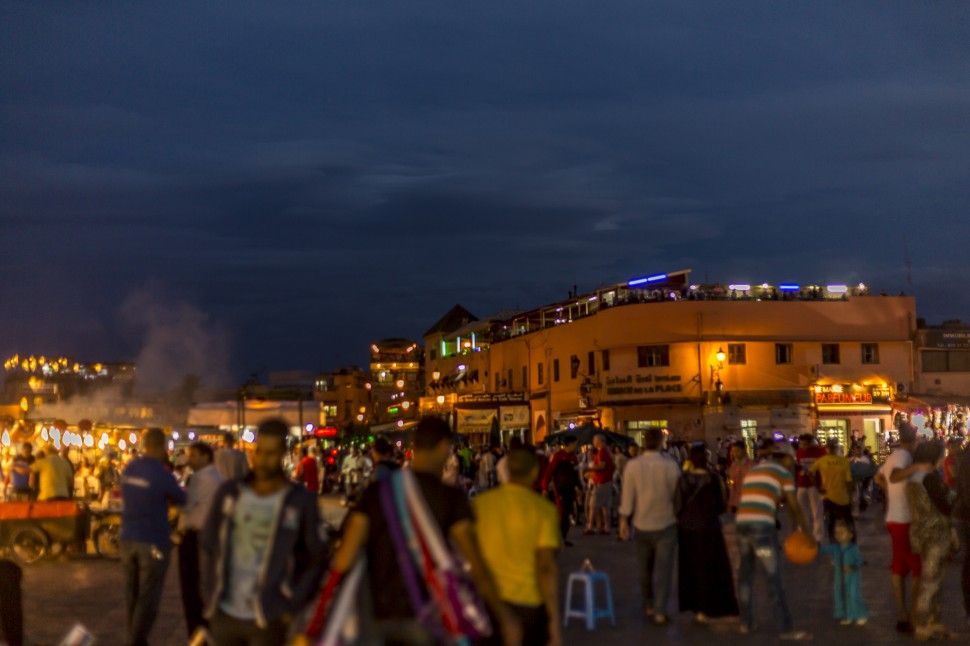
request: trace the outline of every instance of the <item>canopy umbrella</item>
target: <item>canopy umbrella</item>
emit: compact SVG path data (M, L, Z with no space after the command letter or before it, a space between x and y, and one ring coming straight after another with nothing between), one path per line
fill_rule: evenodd
M631 444L635 444L633 438L622 435L588 424L576 428L556 432L546 436L544 443L548 445L553 445L561 443L566 437L570 436L575 437L580 446L592 444L593 438L596 434L600 434L604 436L608 445L619 445L625 452Z

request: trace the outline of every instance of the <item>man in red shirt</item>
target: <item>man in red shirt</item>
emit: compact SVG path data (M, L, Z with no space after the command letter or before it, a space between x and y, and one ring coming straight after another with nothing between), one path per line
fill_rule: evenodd
M817 474L809 471L815 461L827 455L826 450L818 444L813 434L806 433L799 436L799 448L796 454L797 467L797 499L806 517L807 524L811 527L814 539L819 543L823 540L824 514L822 497L818 487Z
M564 545L568 547L572 545L567 536L570 525L570 517L575 503L577 490L580 486L578 471L578 459L576 455L577 439L573 436L567 436L563 441L563 446L554 453L544 473L541 484L543 492L550 492L560 514L560 530Z
M318 467L315 454L308 454L308 451L305 447L301 449L301 460L298 465L296 474L298 481L302 481L307 489L315 494L319 494L319 476Z
M597 533L605 535L610 533L609 524L610 512L612 505L612 483L615 469L612 456L606 445L605 436L598 434L593 437L594 452L592 465L587 469L587 477L590 481L591 512L585 533L590 534Z

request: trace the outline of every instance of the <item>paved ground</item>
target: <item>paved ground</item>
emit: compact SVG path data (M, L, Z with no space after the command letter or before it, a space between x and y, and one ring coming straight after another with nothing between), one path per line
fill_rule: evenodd
M776 644L771 613L762 580L755 593L761 610L760 631L747 639L737 634L733 626L706 628L694 625L687 614L674 615L674 623L661 629L641 621L636 570L632 544L618 542L614 537L589 537L574 535L575 546L564 551L560 558L563 578L589 558L595 567L610 574L616 604L617 627L602 620L596 631L590 633L575 619L567 629L565 641L569 646L642 643L723 644ZM28 635L37 644L57 644L75 622L81 622L97 636L99 644L113 645L122 643L124 620L121 566L116 562L89 558L48 563L25 569L25 610ZM866 627L842 627L831 619L831 566L821 558L809 566L786 566L784 579L798 627L814 631L818 642L833 644L896 644L909 641L896 635L889 578L889 543L887 535L870 512L859 521L860 544L869 564L863 570L863 593L874 617ZM172 646L186 644L174 566L170 572L162 609L151 643L156 646ZM963 622L960 604L958 565L951 565L945 588L945 620L952 629L964 632L961 637L970 639ZM341 510L328 502L324 512L335 521ZM726 531L731 546L730 526Z

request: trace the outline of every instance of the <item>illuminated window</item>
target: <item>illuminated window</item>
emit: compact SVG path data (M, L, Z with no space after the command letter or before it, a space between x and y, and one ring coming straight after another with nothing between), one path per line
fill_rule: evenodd
M731 365L746 365L746 344L740 343L732 343L728 345L728 363Z

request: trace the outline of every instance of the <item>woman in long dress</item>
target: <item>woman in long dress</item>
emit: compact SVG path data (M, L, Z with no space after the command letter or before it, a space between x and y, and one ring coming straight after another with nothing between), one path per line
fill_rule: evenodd
M678 518L678 539L679 545L678 574L679 610L694 612L696 623L705 624L709 619L739 616L739 612L732 571L722 531L720 516L726 511L726 493L722 478L711 469L708 450L703 443L694 443L689 452L689 467L682 475L675 494L675 508Z

